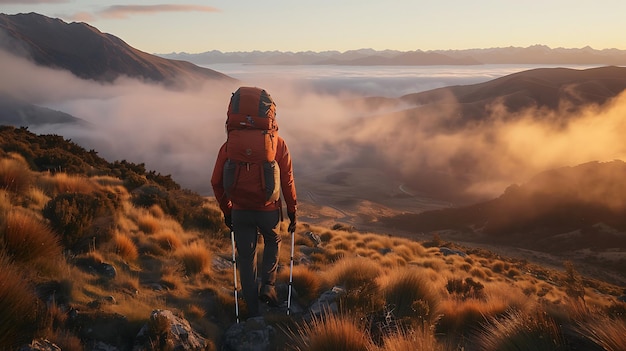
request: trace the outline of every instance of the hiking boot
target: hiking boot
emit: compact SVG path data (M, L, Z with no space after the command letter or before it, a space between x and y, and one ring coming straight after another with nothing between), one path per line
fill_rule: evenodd
M260 295L260 299L267 304L272 307L278 307L280 306L280 302L277 295L275 288L273 285L264 285L261 289Z

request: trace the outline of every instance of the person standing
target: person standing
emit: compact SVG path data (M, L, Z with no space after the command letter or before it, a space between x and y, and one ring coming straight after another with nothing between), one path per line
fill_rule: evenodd
M276 121L276 106L270 95L263 89L252 87L240 87L231 97L227 114L226 128L228 133L227 141L220 147L211 179L211 184L216 198L223 213L225 225L234 233L242 291L248 310L248 317L259 316L259 299L273 306L281 305L275 288L281 241L279 230L282 214L281 189L286 204L289 221L289 233L296 230L297 197L291 157L286 142L278 134L278 127ZM257 234L263 237L265 247L262 256L261 273L257 272ZM256 279L260 276L261 282L260 288Z

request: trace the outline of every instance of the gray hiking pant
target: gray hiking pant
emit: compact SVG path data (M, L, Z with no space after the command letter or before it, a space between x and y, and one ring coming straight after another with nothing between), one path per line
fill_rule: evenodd
M260 275L262 285L275 285L276 279L281 238L279 232L279 211L232 210L232 221L238 257L238 265L242 290L250 316L256 316L259 312L259 286L257 282L257 238L258 232L262 235L265 247L263 251L263 256Z

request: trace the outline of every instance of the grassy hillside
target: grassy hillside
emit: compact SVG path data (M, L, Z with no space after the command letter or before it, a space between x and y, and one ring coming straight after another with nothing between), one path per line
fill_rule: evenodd
M126 161L109 162L58 136L33 134L24 129L1 127L0 132L0 338L0 349L13 350L35 338L46 338L66 350L90 349L98 342L129 351L138 332L154 309L168 309L187 319L195 330L211 342L207 349L218 350L223 347L225 331L235 323L230 241L215 202L180 188L171 178ZM265 321L277 330L270 349L311 350L530 350L619 350L626 342L626 305L617 298L623 294L621 287L581 275L570 261L556 270L501 256L483 249L469 249L437 237L421 242L380 233L360 233L338 225L328 229L300 222L296 231L294 279L295 302L307 312L323 292L340 290L337 313L324 313L308 318L306 312L286 316L282 309L266 311ZM284 222L279 281L282 292L288 281L289 238ZM166 339L153 326L154 340ZM153 350L166 350L154 343Z

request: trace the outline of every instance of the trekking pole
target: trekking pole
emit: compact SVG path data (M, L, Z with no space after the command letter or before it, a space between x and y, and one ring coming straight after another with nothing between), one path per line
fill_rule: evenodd
M234 294L235 306L236 318L236 322L239 323L239 316L238 295L237 274L236 260L235 251L235 246L234 231L231 230L232 253L233 274L234 278Z
M293 272L294 250L294 239L295 231L291 231L291 247L290 262L290 266L289 285L288 298L287 315L290 315L291 301L292 294L293 276Z

